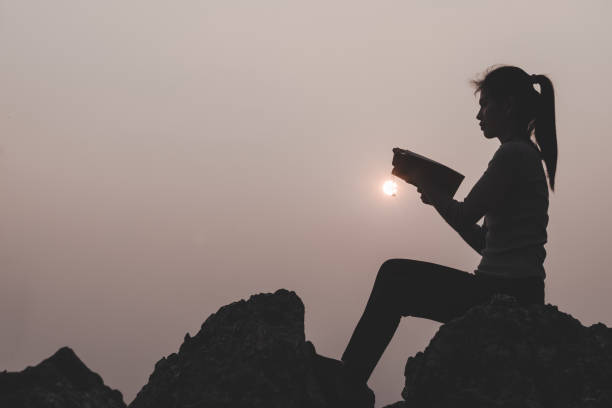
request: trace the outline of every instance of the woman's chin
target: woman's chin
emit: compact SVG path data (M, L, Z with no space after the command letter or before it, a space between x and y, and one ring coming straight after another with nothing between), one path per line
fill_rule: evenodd
M494 138L494 136L483 130L483 134L485 138L490 139Z

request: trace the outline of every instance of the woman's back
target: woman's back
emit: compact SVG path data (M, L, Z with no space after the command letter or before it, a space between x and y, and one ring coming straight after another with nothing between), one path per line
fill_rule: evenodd
M475 273L511 278L534 277L545 277L543 265L546 253L543 245L547 242L548 208L548 187L539 151L531 141L512 140L502 143L489 164L489 169L495 165L496 170L508 173L504 179L509 181L499 205L491 209L485 216L484 225L486 229L485 246L481 253L483 257Z

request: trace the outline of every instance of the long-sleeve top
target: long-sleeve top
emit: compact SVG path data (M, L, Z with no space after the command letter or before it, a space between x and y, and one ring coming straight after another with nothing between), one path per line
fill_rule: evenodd
M538 277L545 278L543 263L546 256L544 245L547 241L548 207L548 187L539 149L530 141L511 140L502 143L489 163L485 172L462 202L440 194L435 191L425 191L436 209L449 225L455 229L470 246L482 255L480 263L474 273L509 278ZM483 226L476 223L484 216Z

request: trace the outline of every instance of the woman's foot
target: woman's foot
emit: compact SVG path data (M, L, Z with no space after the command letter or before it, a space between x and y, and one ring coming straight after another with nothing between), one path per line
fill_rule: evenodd
M342 361L333 359L319 355L314 353L314 362L315 372L322 390L332 407L351 408L374 408L375 396L373 392L364 381L358 380L354 374L346 367Z

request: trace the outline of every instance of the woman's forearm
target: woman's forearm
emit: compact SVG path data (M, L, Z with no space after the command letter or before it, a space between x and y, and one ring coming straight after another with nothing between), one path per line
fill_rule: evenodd
M467 224L462 216L463 208L463 203L455 200L448 194L434 186L419 187L419 190L423 192L429 202L449 225L463 238L466 243L480 254L485 245L485 239L486 229L475 223Z
M431 185L432 186L423 186L419 187L419 191L421 191L429 202L447 222L450 225L455 229L458 229L459 225L457 221L457 217L452 215L458 211L452 207L456 207L456 203L459 204L449 194L439 189L435 186Z
M482 250L484 249L485 245L486 228L477 224L473 224L472 226L462 231L457 231L464 241L477 252L482 255Z

